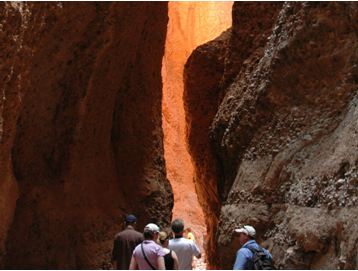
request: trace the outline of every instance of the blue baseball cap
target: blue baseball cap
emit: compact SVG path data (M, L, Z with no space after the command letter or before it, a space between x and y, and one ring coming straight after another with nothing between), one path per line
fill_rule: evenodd
M137 219L134 215L130 214L126 216L125 221L131 223L138 221L137 220Z

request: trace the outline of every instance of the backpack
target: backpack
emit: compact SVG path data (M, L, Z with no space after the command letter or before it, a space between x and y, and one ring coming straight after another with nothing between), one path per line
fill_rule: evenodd
M253 248L247 247L253 254L252 260L253 262L253 269L256 270L275 270L275 268L271 259L268 257L267 256L261 247L257 250Z

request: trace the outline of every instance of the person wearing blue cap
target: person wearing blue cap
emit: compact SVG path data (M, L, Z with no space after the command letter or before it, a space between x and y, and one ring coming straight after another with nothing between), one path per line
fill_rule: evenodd
M143 241L143 234L135 230L135 227L137 219L134 215L130 214L125 217L124 224L126 225L124 230L116 234L113 247L112 256L112 268L122 270L128 270L134 248Z

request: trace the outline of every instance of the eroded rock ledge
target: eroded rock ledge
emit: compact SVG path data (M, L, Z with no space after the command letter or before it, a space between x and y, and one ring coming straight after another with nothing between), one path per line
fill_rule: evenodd
M29 269L92 269L103 268L108 261L114 234L119 228L121 217L125 212L135 212L139 217L139 227L155 216L162 225L169 223L173 200L171 189L165 175L165 163L163 157L161 118L161 63L163 55L167 22L167 3L6 3L1 3L1 94L0 197L1 226L0 231L0 265L7 268Z
M235 3L233 10L233 25L230 31L214 41L198 47L187 61L185 73L185 91L188 126L188 140L195 162L199 198L207 204L211 221L218 221L216 233L212 232L214 240L209 248L217 256L208 258L212 266L228 269L232 267L238 243L233 242L233 230L240 223L252 224L258 231L259 241L264 241L269 246L278 266L287 269L357 269L358 215L358 154L357 33L357 3L286 3ZM195 139L198 135L204 138L201 142Z

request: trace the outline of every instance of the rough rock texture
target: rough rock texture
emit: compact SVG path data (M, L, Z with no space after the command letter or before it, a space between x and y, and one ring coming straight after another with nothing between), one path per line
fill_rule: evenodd
M199 47L192 53L186 64L184 76L185 88L183 96L185 109L191 113L186 115L187 131L187 140L191 157L194 163L196 188L200 202L204 210L207 229L207 243L206 252L209 257L206 258L211 259L215 257L215 240L214 240L220 207L220 200L217 187L217 179L218 169L210 148L208 135L210 123L216 114L221 97L219 89L220 80L224 71L224 56L228 35L230 35L230 31L226 31L217 39Z
M122 215L128 211L138 214L140 228L154 216L162 226L169 222L173 200L170 185L166 178L163 154L161 119L161 78L160 73L167 22L167 3L94 3L2 3L0 8L1 70L0 137L0 215L2 220L0 231L0 265L7 268L26 269L102 268L108 263L114 234L118 230Z
M167 34L162 70L163 84L163 125L165 156L167 171L167 175L173 188L174 194L174 199L173 218L183 218L187 227L191 227L200 247L203 247L203 240L206 233L206 229L203 211L199 203L194 183L193 170L192 161L187 149L185 128L186 126L185 113L183 103L183 73L184 65L192 51L199 45L214 38L228 28L231 24L231 16L232 2L168 2L169 20Z
M358 135L357 48L357 3L286 3L235 3L233 10L233 24L228 41L218 40L198 48L189 59L186 69L186 97L191 97L187 102L187 119L192 120L189 137L192 152L196 153L196 172L205 171L206 165L198 152L200 145L193 137L204 132L196 130L197 125L210 130L206 137L211 136L206 152L213 156L216 164L216 177L221 205L218 228L216 235L216 258L210 258L212 266L231 269L238 245L232 231L240 223L251 224L257 228L259 241L264 243L270 248L278 267L298 269L357 269L358 217ZM189 101L200 100L200 96L210 98L196 107L204 106L204 113L218 96L220 104L214 118L211 111L207 119L198 117L201 113ZM212 58L216 69L206 68L204 58ZM194 75L202 82L207 81L201 89ZM213 57L215 50L219 55ZM208 205L212 202L207 198Z

